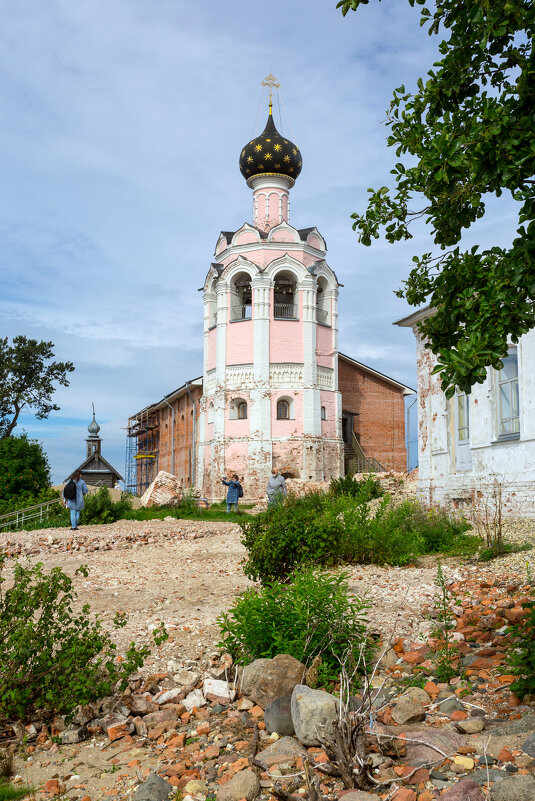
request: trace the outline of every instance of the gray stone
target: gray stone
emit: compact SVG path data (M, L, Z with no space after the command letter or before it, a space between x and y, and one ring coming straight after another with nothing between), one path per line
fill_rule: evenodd
M443 751L448 754L456 753L466 742L465 738L451 729L445 727L440 729L421 729L408 731L406 736L417 740L421 740L430 745L434 745ZM418 743L414 743L406 742L406 763L415 766L424 762L434 762L439 756L438 752L427 745L422 745Z
M264 720L266 728L269 733L277 732L281 736L290 735L294 735L294 727L291 714L291 695L285 695L272 701L265 709Z
M377 801L377 796L364 791L354 790L346 793L343 796L344 801Z
M442 702L437 708L437 712L442 715L447 716L451 715L454 711L465 711L464 705L456 698L451 698Z
M470 778L479 785L485 785L487 782L487 768L484 767L477 769L470 773ZM507 774L506 772L496 768L488 767L488 779L492 782L498 782L507 778Z
M529 714L519 719L511 720L492 728L493 729L488 731L494 736L500 737L521 734L533 734L535 731L535 714Z
M324 691L311 689L305 685L299 684L294 687L291 698L291 714L296 736L307 747L321 745L318 735L318 729L322 726L329 727L337 715L337 699L332 695Z
M389 649L380 660L380 666L385 669L393 667L397 663L399 658L397 653L393 649Z
M397 725L402 725L419 722L425 719L426 715L426 711L424 707L420 702L406 698L402 698L394 707L392 711L392 718Z
M306 667L292 656L285 654L280 654L272 659L266 659L256 660L244 668L241 677L241 688L245 695L250 696L255 703L265 709L270 702L281 696L291 693L294 687L304 681Z
M206 700L203 693L201 689L196 689L191 692L184 698L183 702L184 706L188 712L191 712L194 707L200 708L206 705Z
M143 784L138 786L133 797L135 801L167 801L171 792L174 790L173 786L156 774L152 773Z
M82 726L86 725L90 721L98 717L98 708L92 704L78 705L74 712L72 719L73 723Z
M416 701L420 703L425 706L431 703L431 699L426 691L419 687L411 687L405 694L404 692L403 698L407 698L411 700Z
M458 731L465 734L475 734L480 732L485 729L485 720L479 717L469 718L465 720L459 721L455 724Z
M530 774L528 775L520 775L509 777L494 785L492 789L492 801L532 801L535 797L535 777Z
M265 764L269 767L285 763L307 755L306 750L292 737L286 736L281 738L257 754L257 759Z
M157 700L157 702L161 707L165 704L173 702L177 703L176 699L183 694L183 687L177 687L172 689L167 690L160 695Z
M144 696L133 696L131 707L131 712L136 715L144 715L158 711L159 707L153 700L151 696L148 694Z
M90 735L88 729L84 726L76 726L78 727L67 728L59 734L60 743L63 745L73 744L81 742L89 738Z
M521 747L523 752L527 754L532 757L535 757L535 733L533 733L525 740Z
M440 797L442 801L486 801L486 797L479 786L472 780L472 779L468 779L459 782L449 789Z
M218 801L240 801L243 797L249 801L253 801L260 793L260 785L257 775L251 770L247 769L239 772L228 782L219 788L217 792L217 797Z

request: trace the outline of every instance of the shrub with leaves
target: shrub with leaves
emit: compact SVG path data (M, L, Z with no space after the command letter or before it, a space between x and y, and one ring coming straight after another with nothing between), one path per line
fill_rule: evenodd
M265 583L275 580L284 580L300 565L334 565L340 562L403 565L412 562L424 553L473 553L481 543L481 539L465 534L470 527L463 518L450 515L442 510L426 509L416 501L408 500L394 506L387 495L380 503L374 514L370 514L368 505L355 496L345 495L334 496L314 493L298 499L289 497L285 502L251 519L241 522L243 534L242 541L249 553L243 570L249 578Z
M251 588L240 595L232 608L218 619L222 638L220 647L231 652L238 662L246 664L258 658L270 658L282 653L289 654L309 666L316 657L321 657L319 682L335 681L339 673L341 664L345 659L357 663L360 649L366 647L366 615L370 602L348 594L347 573L332 574L309 568L294 572L289 583L272 582L259 589Z
M80 525L111 523L124 518L125 514L132 510L132 497L127 493L122 493L119 501L113 501L107 487L100 487L97 492L86 495L84 501L84 508L81 514L80 521Z
M118 661L116 646L98 618L90 615L90 606L85 604L77 614L73 609L77 597L72 580L58 566L46 574L41 563L23 565L17 561L14 567L13 585L2 591L5 556L0 555L0 698L0 715L22 717L30 710L37 709L46 714L70 711L77 705L108 695L117 682L126 686L128 676L140 668L150 652L146 646L139 648L132 642L123 659ZM157 645L168 637L162 626L154 632ZM126 625L125 615L117 615L114 622L117 628ZM88 576L88 569L82 565L75 573Z
M382 497L384 493L379 480L372 474L370 474L360 479L356 479L352 475L348 474L346 476L331 480L329 491L332 496L347 495L356 498L359 502L364 503L377 498Z

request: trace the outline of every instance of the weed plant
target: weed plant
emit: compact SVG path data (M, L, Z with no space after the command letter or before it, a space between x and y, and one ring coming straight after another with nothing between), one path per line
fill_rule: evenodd
M346 476L331 480L329 490L330 495L334 496L338 496L342 495L354 497L360 503L368 502L376 498L382 497L384 493L379 480L372 474L367 475L361 479L355 479L352 475L348 474Z
M228 613L223 613L218 621L222 637L219 647L230 652L239 663L246 664L258 658L270 658L282 653L289 654L308 666L317 657L321 658L318 676L320 684L334 682L338 676L342 662L346 660L357 662L360 649L366 645L366 615L370 602L348 594L347 573L332 574L309 568L294 572L289 583L272 582L261 588L251 588L242 593Z
M21 718L31 710L39 710L44 714L70 711L76 706L110 694L117 682L124 688L128 677L142 666L150 651L146 646L139 648L132 642L123 658L118 662L115 643L103 628L99 618L90 615L90 605L84 605L79 613L72 611L77 598L72 579L57 566L46 574L41 563L23 565L16 560L12 587L2 592L4 555L0 555L0 707L0 718L14 716ZM168 636L162 627L154 632L155 643L160 644ZM117 615L113 623L119 628L127 624L125 615ZM88 576L88 569L82 565L75 573Z
M503 541L497 542L481 551L479 555L479 561L487 562L500 556L508 554L531 550L533 546L528 543L507 543Z
M441 565L439 563L435 580L437 590L435 594L435 605L438 624L432 635L439 641L439 646L436 652L436 661L435 676L442 682L449 682L451 678L459 674L458 668L454 665L459 661L460 653L458 647L452 639L451 631L454 627L453 615L449 605L449 594L446 586L445 579Z
M18 799L22 799L27 797L33 792L31 788L19 785L15 786L7 782L0 779L0 801L18 801Z
M249 578L266 583L276 580L286 580L292 572L301 565L331 566L341 562L403 565L414 562L421 555L430 553L471 554L480 546L482 540L466 533L470 526L463 518L448 515L444 510L430 510L411 500L393 506L388 496L383 499L374 514L370 514L368 504L360 501L358 496L312 493L302 498L289 497L282 503L253 518L241 522L243 543L249 553L243 570Z
M523 699L527 696L535 697L535 588L532 584L530 592L530 597L521 604L527 615L509 627L507 633L513 646L508 655L509 672L518 678L509 687L519 698ZM532 583L531 569L527 563L528 571L528 580Z

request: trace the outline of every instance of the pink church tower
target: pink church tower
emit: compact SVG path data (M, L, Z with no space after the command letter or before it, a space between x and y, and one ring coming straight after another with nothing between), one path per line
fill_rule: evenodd
M295 229L290 223L290 191L301 171L302 159L298 147L278 132L273 121L270 91L269 116L263 133L245 145L240 156L240 170L253 194L253 220L234 232L222 232L216 244L215 257L204 283L204 371L198 444L197 481L207 498L218 499L222 496L221 476L236 473L241 477L247 499L262 499L272 467L277 467L284 475L308 481L326 481L343 473L343 445L341 427L341 396L338 390L338 280L326 261L326 243L316 228ZM267 86L277 85L269 75Z

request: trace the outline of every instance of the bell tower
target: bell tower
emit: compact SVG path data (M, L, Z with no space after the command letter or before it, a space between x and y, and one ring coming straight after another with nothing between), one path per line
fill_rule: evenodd
M341 398L338 388L338 280L326 261L326 243L316 227L297 229L290 224L290 192L302 169L302 157L298 147L276 129L272 112L273 89L279 89L278 81L270 74L262 84L269 87L268 117L264 131L241 149L239 168L253 194L252 223L246 222L235 232L221 232L203 290L204 312L204 372L200 422L197 482L208 498L221 498L220 476L235 472L242 478L246 498L262 499L272 467L277 467L283 474L306 481L328 481L342 474Z
M87 459L94 454L100 455L101 451L101 447L102 439L98 436L100 429L100 427L95 418L94 404L92 404L93 414L92 420L88 427L89 436L86 440L87 446Z

